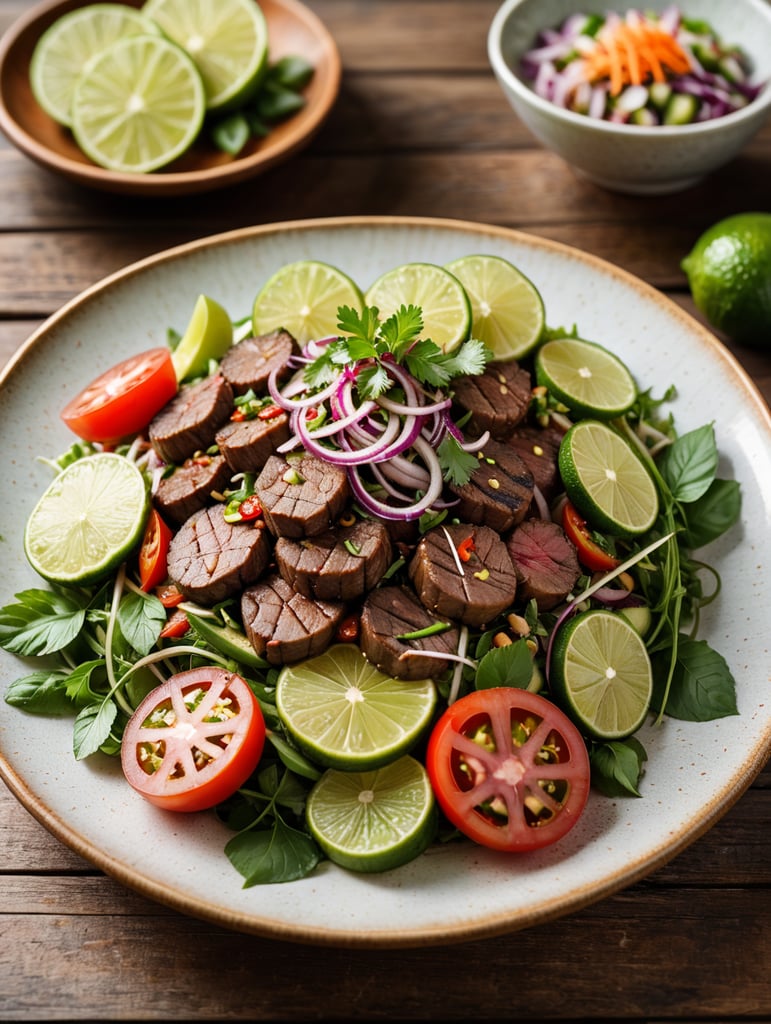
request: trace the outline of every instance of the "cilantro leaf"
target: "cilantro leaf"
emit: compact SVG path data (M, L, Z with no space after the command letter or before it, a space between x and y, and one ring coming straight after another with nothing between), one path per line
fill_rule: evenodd
M407 368L414 378L422 383L438 387L444 387L449 381L451 375L441 361L441 350L429 338L417 342L404 357Z
M467 483L479 464L477 456L464 450L456 439L448 432L441 442L437 450L439 460L445 479L457 486L462 486Z
M419 307L412 305L406 306L402 304L400 308L382 323L380 329L380 338L388 352L392 353L397 361L402 361L408 349L418 338L424 327L422 312Z

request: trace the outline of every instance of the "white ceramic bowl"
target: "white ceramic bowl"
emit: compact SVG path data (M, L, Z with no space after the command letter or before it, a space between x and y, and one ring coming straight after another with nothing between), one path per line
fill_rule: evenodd
M532 47L540 29L558 27L570 13L587 10L582 0L505 0L492 21L488 35L488 56L497 80L518 116L538 140L565 159L577 173L608 189L635 194L666 194L687 188L732 159L760 128L771 109L771 4L765 0L682 0L679 6L684 13L708 21L725 43L739 45L753 61L753 81L770 83L743 109L714 120L680 126L643 127L602 121L558 107L537 95L519 71L521 56ZM624 12L635 4L606 0L595 9ZM646 0L645 9L659 11L671 5L671 0Z

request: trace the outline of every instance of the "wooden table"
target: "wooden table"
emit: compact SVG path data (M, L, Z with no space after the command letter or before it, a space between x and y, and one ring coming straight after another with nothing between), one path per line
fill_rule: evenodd
M122 888L52 838L0 785L0 1019L352 1020L356 1019L721 1020L771 1020L771 772L767 769L719 823L678 857L642 882L572 916L496 939L414 950L355 951L305 947L240 934L175 913ZM497 0L310 0L338 41L344 68L342 92L328 124L305 152L255 182L203 197L149 203L85 191L39 169L0 138L0 358L5 361L42 320L82 289L131 261L181 242L239 226L298 218L353 214L405 214L458 218L514 227L587 250L645 279L697 317L679 261L705 226L735 211L771 209L771 122L731 165L684 194L650 200L615 195L578 180L558 158L541 149L514 117L493 78L486 59L486 34ZM771 402L771 356L729 345L767 400ZM0 32L30 6L18 0L0 0Z

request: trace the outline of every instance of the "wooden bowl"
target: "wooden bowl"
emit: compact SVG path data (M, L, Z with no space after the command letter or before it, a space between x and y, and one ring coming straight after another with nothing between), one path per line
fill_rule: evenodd
M29 82L29 66L34 47L42 32L64 13L86 5L90 0L47 0L16 21L0 41L0 128L15 146L40 165L81 184L108 192L148 196L173 196L217 189L245 180L290 157L310 141L328 115L338 95L341 76L341 63L336 43L318 17L297 0L259 0L268 25L270 62L289 55L302 56L314 66L314 74L304 93L306 104L299 112L274 127L264 139L252 139L237 157L219 151L202 137L187 153L160 171L147 174L113 172L93 164L78 147L70 131L50 118L34 99ZM130 6L141 8L141 0L120 0Z

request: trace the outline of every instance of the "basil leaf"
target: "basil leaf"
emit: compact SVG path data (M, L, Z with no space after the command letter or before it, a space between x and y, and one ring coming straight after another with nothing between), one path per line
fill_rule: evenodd
M166 613L160 601L153 595L141 595L129 590L122 599L118 608L117 619L123 637L140 656L145 656L153 649L166 622Z
M503 686L526 689L533 677L533 659L529 648L523 638L505 647L491 649L480 661L477 668L475 687L478 690Z
M101 675L99 682L104 683L107 677L106 670L106 664L104 659L98 659L79 664L69 675L66 686L67 695L74 704L80 707L86 707L96 700L101 700L101 696L98 691L98 686L92 684L92 679L95 673L100 671Z
M85 609L71 599L55 592L34 589L21 592L15 595L20 603L8 605L0 609L0 646L12 653L24 656L40 656L60 651L68 646L79 634L84 624L86 615Z
M681 633L678 639L677 657L669 695L666 700L665 712L669 717L690 721L708 721L738 714L735 681L724 658L710 647L705 640L694 640ZM654 657L654 688L652 707L661 710L670 651Z
M77 715L74 725L73 748L75 758L79 760L89 756L99 750L102 745L108 740L111 728L117 714L117 706L112 700L106 699L99 703L90 705L85 708Z
M258 884L288 882L307 876L323 858L321 852L313 839L304 833L290 827L284 822L277 816L271 829L241 832L225 845L225 853L233 866L244 878L244 888Z
M288 89L300 90L306 86L314 74L314 66L303 57L290 55L279 59L268 71L268 79L276 82Z
M310 761L273 730L266 733L268 739L278 754L282 762L288 769L305 778L315 781L320 777L322 773L317 766Z
M682 542L691 550L702 547L719 537L738 521L741 510L741 492L739 482L731 480L715 479L702 497L683 507L687 527L681 537Z
M660 470L672 493L674 500L682 502L693 502L705 493L714 479L718 464L718 455L713 426L708 424L680 436L663 453L660 464Z
M213 144L220 150L236 157L243 149L252 134L250 125L243 113L235 113L217 122L212 126L210 134Z
M589 752L593 784L608 797L618 797L631 795L640 797L639 784L644 771L643 766L648 756L642 744L634 736L622 741L614 741L593 744Z
M67 694L66 688L67 674L60 672L34 672L11 683L5 694L5 701L10 705L34 714L57 716L70 716L73 712L73 704Z

